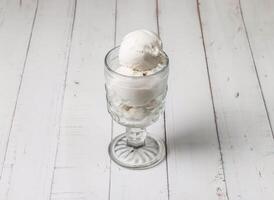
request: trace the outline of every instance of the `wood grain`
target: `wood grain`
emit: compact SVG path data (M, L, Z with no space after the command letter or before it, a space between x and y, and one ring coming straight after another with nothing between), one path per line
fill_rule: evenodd
M263 1L254 0L250 1L246 1L242 0L239 5L240 6L242 18L245 26L245 31L249 44L250 50L254 64L256 68L256 72L258 76L261 91L269 119L271 125L273 137L274 115L274 69L273 65L274 61L274 21L274 2L265 0Z
M109 49L113 47L114 33L114 29L115 1L108 1L82 0L77 2L77 6L71 53L67 80L67 84L64 103L64 111L62 117L60 140L59 145L55 169L51 199L57 200L62 199L94 199L99 200L104 199L108 199L109 183L110 160L108 154L108 145L111 139L111 119L107 112L104 84L104 64L103 60L106 53Z
M19 8L18 2L12 0L10 1L0 1L0 173L2 172L3 166L3 162L5 158L10 132L16 108L18 96L25 67L26 58L28 54L29 46L31 40L31 36L36 13L36 1L28 1Z
M160 33L163 40L164 46L170 58L170 67L169 90L166 112L167 139L168 149L168 169L170 192L170 200L185 199L228 199L226 195L226 189L223 171L222 160L219 149L218 138L215 123L209 83L207 71L207 64L205 58L196 1L178 1L174 2L161 0L159 3L159 9L160 17L159 21L160 27Z
M240 6L237 2L228 0L220 1L200 1L200 7L203 30L211 80L214 100L216 110L218 127L223 155L224 164L228 193L230 199L274 199L274 193L273 188L274 182L274 158L272 154L274 147L271 130L260 89L252 56L244 29L244 25L242 20Z
M0 185L0 199L6 200L31 199L49 199L58 138L64 90L64 83L66 76L68 59L74 16L74 9L75 5L74 1L60 0L62 1L46 0L39 0L36 19L33 30L32 37L26 62L26 65L14 119L7 151L7 155L5 160L3 174ZM27 7L36 5L29 3ZM22 2L22 6L26 3L27 2ZM20 31L16 34L20 35Z

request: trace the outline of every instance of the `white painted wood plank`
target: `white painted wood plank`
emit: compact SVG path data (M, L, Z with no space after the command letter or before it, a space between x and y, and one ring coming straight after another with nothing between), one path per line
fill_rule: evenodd
M241 0L240 8L242 9L243 19L245 23L246 27L247 34L250 44L251 49L253 56L254 61L257 68L258 75L260 80L261 86L269 116L272 126L272 130L273 132L274 120L274 66L273 68L274 62L274 1L268 0L261 1L255 0L249 1Z
M25 2L21 7L17 1L4 1L0 1L0 173L1 173L6 150L15 107L22 75L24 68L24 64L27 52L35 14L36 6L36 1L31 0Z
M274 192L273 188L274 182L274 159L273 155L274 145L271 131L255 71L254 65L246 36L244 31L244 27L238 2L228 0L220 1L216 0L212 1L206 1L202 0L200 4L201 15L204 35L213 93L217 116L217 120L224 163L228 194L230 199L256 200L259 199L274 199Z
M117 45L121 43L123 37L128 33L135 30L140 29L145 29L156 32L157 34L157 24L156 1L151 0L145 1L146 0L135 1L117 0L117 13L116 34L116 41Z
M62 107L64 88L64 83L66 75L69 50L74 14L74 9L75 5L74 1L62 0L58 1L50 0L39 0L37 15L34 27L23 80L18 100L17 108L10 136L10 140L2 178L0 184L0 199L7 200L19 200L17 199L40 200L49 199L58 138L59 132L60 116ZM30 3L26 6L32 6ZM22 4L26 3L23 0Z
M5 12L6 12L8 6L7 5L7 0L0 0L0 25L4 24L3 23L3 20L5 16Z
M114 35L114 23L115 1L82 0L77 2L77 6L70 61L68 68L67 85L65 95L60 138L53 183L52 194L51 199L58 200L69 199L73 200L88 199L104 200L108 199L109 183L110 160L108 154L108 145L111 139L111 119L107 112L104 83L104 64L103 59L107 51L113 47Z
M110 199L116 200L136 200L134 199L150 200L155 199L160 200L164 200L168 199L167 177L166 168L166 161L164 161L154 168L143 170L130 170L120 167L112 161L111 166L111 176ZM117 5L117 26L116 33L117 45L120 44L122 38L129 32L138 29L146 29L157 32L156 1L152 0L148 1L146 0L134 1L118 0ZM163 117L157 122L148 129L152 136L164 139L164 121ZM114 122L113 133L113 137L125 132L125 128Z
M170 68L169 91L166 112L167 140L168 148L168 165L170 196L170 200L189 199L201 200L208 199L228 199L226 196L226 189L220 152L215 124L208 77L199 21L196 2L187 0L181 1L175 1L159 0L159 16L160 32L164 46L170 58Z

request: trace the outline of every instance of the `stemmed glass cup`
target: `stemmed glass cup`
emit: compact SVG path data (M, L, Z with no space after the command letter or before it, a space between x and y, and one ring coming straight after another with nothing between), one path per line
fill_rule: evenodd
M144 169L157 165L165 156L165 145L160 139L156 139L150 136L146 130L147 127L158 120L160 115L164 109L164 104L167 91L168 67L168 58L165 53L167 63L158 71L152 74L141 76L129 76L116 72L117 68L120 67L118 58L119 50L119 46L110 50L105 57L105 84L107 103L107 108L114 121L125 127L126 131L112 140L109 146L109 154L112 160L123 167L137 169Z

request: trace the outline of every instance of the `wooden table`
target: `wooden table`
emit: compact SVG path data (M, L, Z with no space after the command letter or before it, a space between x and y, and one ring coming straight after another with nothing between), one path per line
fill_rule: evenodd
M184 200L274 200L274 146L273 137L274 113L274 0L201 0L197 2L189 0L134 0L0 0L0 183L0 200ZM141 28L148 29L159 33L163 41L165 50L170 58L170 68L169 87L165 115L149 129L151 134L166 141L168 154L166 160L156 167L148 170L135 171L122 168L110 161L107 150L110 139L124 131L122 127L112 122L107 112L104 87L103 62L104 56L109 49L121 42L121 38L128 32Z

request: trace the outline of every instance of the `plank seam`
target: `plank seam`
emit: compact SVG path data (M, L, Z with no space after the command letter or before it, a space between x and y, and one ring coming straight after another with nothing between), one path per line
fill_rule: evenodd
M260 91L263 102L265 109L268 120L269 125L271 132L273 140L274 138L273 128L271 123L270 116L266 102L265 97L261 84L260 78L258 72L256 63L250 41L246 26L244 18L242 9L241 0L239 0L239 5L240 13L242 20L246 37L248 44L252 60L253 65L255 70L255 72L259 86Z
M167 131L166 124L166 115L164 111L164 133L165 133L164 136L165 140L164 142L166 147L165 151L166 155L166 165L167 181L167 190L168 200L170 199L170 187L169 174L168 159L168 151L167 146L168 148L167 143L167 136L166 131L167 133L166 129Z
M117 40L117 12L118 4L118 0L115 0L115 7L114 24L114 47L116 46ZM112 199L111 198L111 182L112 172L111 174L112 170L112 161L110 157L109 158L109 185L108 200ZM111 138L110 143L113 137L114 123L113 119L111 119Z
M228 190L226 181L226 177L224 167L223 155L220 140L219 131L217 122L217 118L215 106L213 94L212 87L211 79L209 71L209 66L207 57L207 53L205 43L203 29L202 21L201 17L200 8L200 4L199 0L196 0L197 10L198 17L199 21L200 28L202 40L203 49L204 53L205 60L209 86L211 99L212 107L214 115L215 129L217 134L218 146L220 154L221 163L222 167L222 171L224 176L224 180L226 191L226 196L228 200L229 200Z
M160 37L160 33L159 18L159 1L158 0L154 0L156 1L156 18L157 32Z
M111 186L111 182L112 172L111 174L112 169L111 171L112 167L111 168L112 164L112 161L109 157L109 187L108 196L108 200L112 199L111 198L111 188L112 184ZM111 120L111 141L113 137L113 120Z
M116 46L117 40L117 12L118 0L115 0L115 8L114 23L114 48Z
M31 30L27 46L27 48L24 61L23 66L22 72L20 76L21 77L20 80L19 85L17 91L15 103L12 115L11 124L9 129L8 138L6 144L2 167L1 169L0 180L1 180L3 174L4 164L6 160L7 155L8 147L10 140L11 132L13 127L15 115L17 110L18 101L21 89L24 76L26 65L28 57L30 47L32 39L33 32L36 19L38 8L39 0L36 1L36 6L34 15L32 23Z
M61 129L62 113L63 115L64 106L65 92L67 84L67 79L69 68L71 51L73 35L75 23L76 14L77 6L77 0L74 0L74 4L72 21L70 37L69 40L69 44L67 56L67 60L65 72L65 76L63 86L62 103L61 101L62 107L59 118L59 129L57 137L57 145L55 153L54 162L54 166L51 178L50 191L49 196L49 200L53 198L52 197L53 191L52 193L54 180L56 161L57 163L57 157L59 149L60 139Z
M164 122L164 142L166 149L165 147L165 152L166 168L166 173L167 189L167 194L168 200L170 199L170 191L169 176L168 159L167 139L167 135L166 120L166 115L164 110L163 114ZM159 14L159 2L158 0L154 0L156 1L156 16L157 30L159 37L160 35L160 31Z

